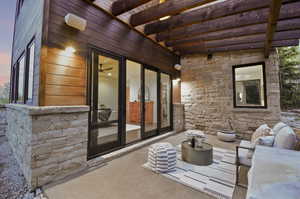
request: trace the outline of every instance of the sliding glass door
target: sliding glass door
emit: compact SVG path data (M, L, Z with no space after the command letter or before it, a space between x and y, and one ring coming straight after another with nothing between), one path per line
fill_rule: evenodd
M144 126L143 130L143 138L146 138L154 136L158 134L158 126L159 122L158 111L159 113L158 104L159 100L158 99L159 95L158 91L159 85L158 86L159 79L158 72L147 67L144 68L144 72L143 97L143 101L142 99L143 105L143 122Z
M163 73L161 73L160 76L160 122L160 129L163 130L171 130L172 122L171 124L172 118L172 103L171 105L172 99L172 81L170 75Z
M90 158L118 149L132 143L155 136L165 131L171 130L172 122L172 88L170 75L161 72L156 68L144 65L133 61L127 60L123 57L109 53L96 50L90 52L90 60L88 80L89 89L88 96L88 101L90 105L88 153Z
M120 113L120 75L121 59L113 56L93 51L92 55L91 76L90 86L91 86L90 102L91 106L90 119L89 148L89 152L91 156L108 151L117 147L121 146L121 136Z
M141 77L142 69L142 65L136 62L135 62L128 60L126 62L126 118L126 144L131 143L136 141L141 140L142 136L141 134L142 130L142 108L141 91L142 93L141 84L142 80Z

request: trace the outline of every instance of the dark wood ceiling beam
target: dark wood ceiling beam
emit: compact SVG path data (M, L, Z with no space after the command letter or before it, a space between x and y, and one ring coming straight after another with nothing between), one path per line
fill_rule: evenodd
M177 46L180 45L191 45L204 41L213 40L217 40L229 38L234 38L243 36L256 34L265 33L267 28L267 24L265 23L263 24L257 24L243 27L225 30L198 35L193 37L179 40L172 40L165 42L166 46L171 47ZM300 29L300 18L295 18L297 19L294 19L278 21L276 31L282 31L295 30Z
M255 43L241 44L229 46L222 47L208 48L201 47L197 48L195 47L188 49L184 49L179 51L181 55L198 54L208 54L220 52L240 51L241 50L264 50L264 42L259 42L261 43ZM281 41L275 41L272 43L272 47L281 47L294 46L298 46L299 44L299 40L283 40Z
M275 31L276 31L277 21L279 17L282 4L282 0L272 0L271 2L269 14L267 29L266 37L265 41L265 45L264 46L265 48L264 51L266 59L269 55L270 50L272 46L272 43Z
M193 48L206 47L204 48L220 47L249 43L257 43L264 42L266 39L266 34L258 34L256 35L252 35L239 37L235 37L231 38L218 40L204 41L200 41L197 43L186 45L188 44L175 46L172 48L175 50L179 50ZM300 38L300 29L298 30L275 32L273 40L276 41L298 39Z
M133 26L137 26L152 21L159 19L163 17L173 15L185 10L198 6L206 4L217 0L169 0L165 2L152 7L135 14L132 15L130 19L130 24Z
M270 6L270 2L265 0L246 0L248 1L242 0L228 0L223 2L218 3L205 7L194 10L189 12L183 13L179 15L173 16L165 20L159 21L146 25L144 29L144 34L148 35L165 31L178 28L184 26L190 25L195 23L199 23L205 21L217 18L235 14L242 12L268 7ZM283 2L289 2L292 0L283 0Z
M113 3L111 9L112 14L116 16L124 13L128 11L146 3L152 0L118 0L114 2Z
M204 23L194 24L186 27L180 28L170 31L159 33L156 37L157 41L173 40L177 39L186 38L205 33L210 32L240 27L256 24L266 23L268 19L269 8L265 8L263 9L255 10L233 15L215 19L203 22ZM291 3L283 5L279 17L280 20L292 18L300 17L300 2L294 2L296 3Z

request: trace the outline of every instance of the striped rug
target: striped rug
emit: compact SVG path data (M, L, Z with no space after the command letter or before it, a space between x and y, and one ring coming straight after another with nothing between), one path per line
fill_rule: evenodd
M181 160L181 146L177 147L178 154L177 161L176 170L168 173L162 173L160 174L170 179L190 187L197 190L205 193L215 198L220 199L232 199L235 187L235 152L233 151L223 149L214 147L213 150L213 164L206 166L199 166L187 163ZM147 162L143 167L150 169Z

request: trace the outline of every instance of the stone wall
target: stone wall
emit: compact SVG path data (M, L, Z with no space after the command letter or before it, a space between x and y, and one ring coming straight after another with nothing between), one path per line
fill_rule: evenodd
M0 136L4 136L7 128L6 112L6 109L4 105L0 105Z
M7 137L16 158L29 184L34 188L50 183L81 171L87 167L87 151L88 129L88 110L90 109L86 106L52 107L35 107L23 105L10 104L5 106L7 107L7 118L8 124Z
M213 58L208 60L206 55L191 55L182 57L181 64L184 66L182 70L181 84L182 102L185 106L186 129L199 129L209 133L214 134L219 130L229 128L228 120L232 120L232 125L239 135L245 139L249 139L253 131L260 125L266 123L271 126L280 120L280 101L278 57L276 52L272 52L269 59L265 59L262 52L252 51L239 51L241 52L223 53L219 53L213 54ZM233 108L233 92L232 65L249 64L263 61L266 63L266 75L267 97L268 109Z
M173 104L173 126L174 124L173 128L175 132L181 132L185 130L185 126L184 113L184 105L182 104Z
M290 126L295 129L299 129L300 131L300 110L293 110L295 111L283 112L281 114L281 121L282 121Z

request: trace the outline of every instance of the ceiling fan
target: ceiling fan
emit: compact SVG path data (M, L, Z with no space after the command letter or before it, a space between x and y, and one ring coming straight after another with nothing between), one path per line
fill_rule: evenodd
M98 72L103 72L112 70L113 68L114 67L104 68L103 67L104 64L99 64L99 66L100 66L98 70L100 71Z

